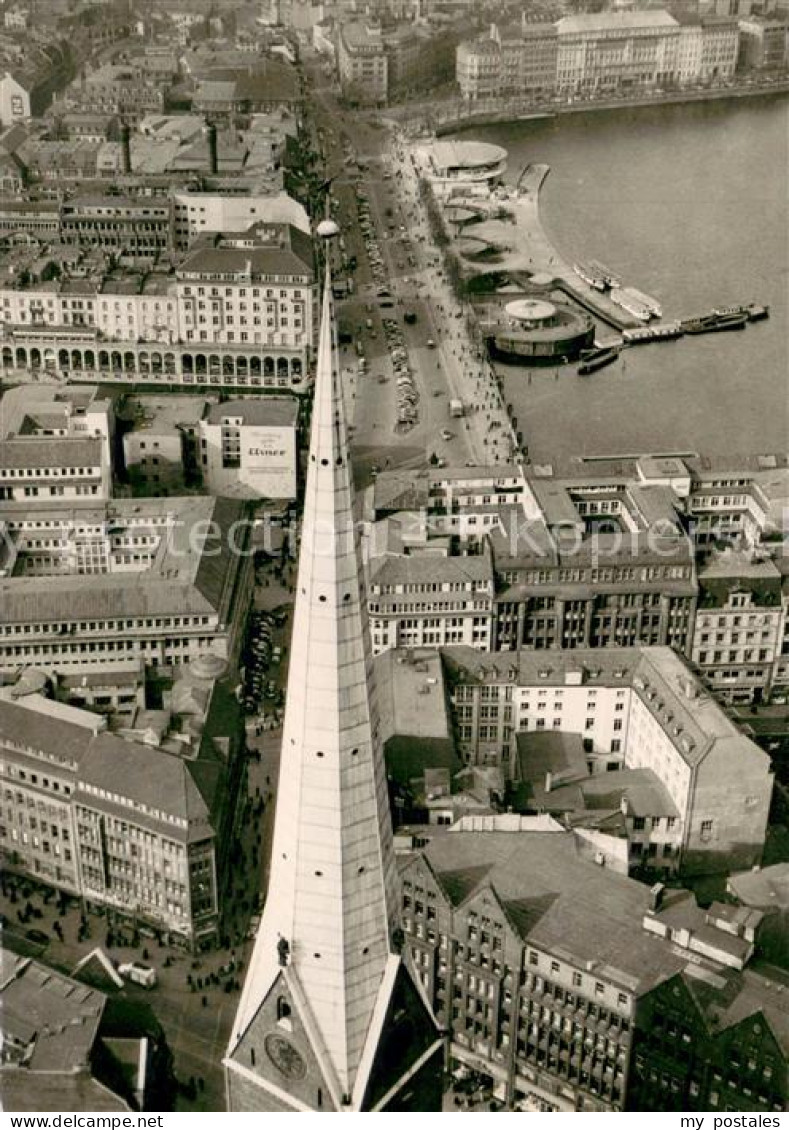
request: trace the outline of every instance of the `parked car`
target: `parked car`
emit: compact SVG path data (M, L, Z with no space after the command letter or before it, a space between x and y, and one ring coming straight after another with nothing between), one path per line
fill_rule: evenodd
M151 967L134 962L120 964L118 968L119 973L130 981L147 989L151 989L155 987L158 981L156 970Z

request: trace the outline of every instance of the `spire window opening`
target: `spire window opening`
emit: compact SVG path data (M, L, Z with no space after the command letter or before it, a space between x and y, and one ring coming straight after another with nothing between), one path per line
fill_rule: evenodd
M289 1032L292 1032L291 1007L284 997L279 997L277 1001L277 1022L278 1026Z

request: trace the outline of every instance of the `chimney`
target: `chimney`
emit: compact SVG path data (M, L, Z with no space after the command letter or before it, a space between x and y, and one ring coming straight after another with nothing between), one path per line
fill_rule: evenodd
M545 792L549 794L552 790L553 784L553 775L551 771L546 771L545 778Z
M218 173L218 160L217 127L213 122L208 125L209 169L209 173L213 176Z
M649 897L649 907L651 911L656 912L659 910L662 904L665 885L661 882L657 882L650 888Z
M127 122L123 122L121 126L121 167L123 175L127 175L131 173L131 132L130 127Z

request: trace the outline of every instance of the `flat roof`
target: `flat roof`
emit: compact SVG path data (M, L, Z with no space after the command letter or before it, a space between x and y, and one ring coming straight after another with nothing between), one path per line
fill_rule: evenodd
M233 551L227 531L246 512L242 501L199 496L140 499L117 499L98 504L93 500L83 505L73 502L62 508L0 505L0 520L12 514L16 520L44 520L55 526L68 524L71 520L111 525L128 521L144 528L147 519L159 518L151 527L162 536L152 567L136 573L77 574L0 578L0 622L34 625L132 617L205 614L222 619L231 597L240 560ZM200 538L192 538L194 529L208 533L203 553Z
M382 732L386 738L392 735L445 739L451 737L452 729L447 710L442 663L438 654L435 650L389 649L375 658L375 668Z
M434 165L441 168L452 168L469 169L482 168L500 163L506 160L508 155L507 150L500 146L478 141L462 140L440 140L432 143L428 149Z
M295 427L298 419L299 402L294 396L257 396L259 397L241 398L210 405L205 416L206 422L212 425L218 425L227 417L241 418L243 425L251 426L268 426Z
M557 30L559 34L591 33L612 30L637 30L646 28L669 29L678 27L678 21L667 12L662 10L642 10L635 11L584 13L563 17L557 21Z

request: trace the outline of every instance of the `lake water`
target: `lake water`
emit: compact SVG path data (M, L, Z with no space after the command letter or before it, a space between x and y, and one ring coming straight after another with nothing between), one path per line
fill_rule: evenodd
M751 302L770 304L771 318L740 333L722 333L627 349L618 362L586 379L576 377L574 366L554 372L502 365L508 401L512 401L535 462L568 455L653 451L697 451L710 454L782 451L789 448L789 99L779 96L560 116L550 120L487 127L463 134L504 145L509 151L508 179L514 180L527 162L545 162L552 167L540 197L544 226L565 260L598 258L630 284L661 300L666 318L693 316L717 306Z

